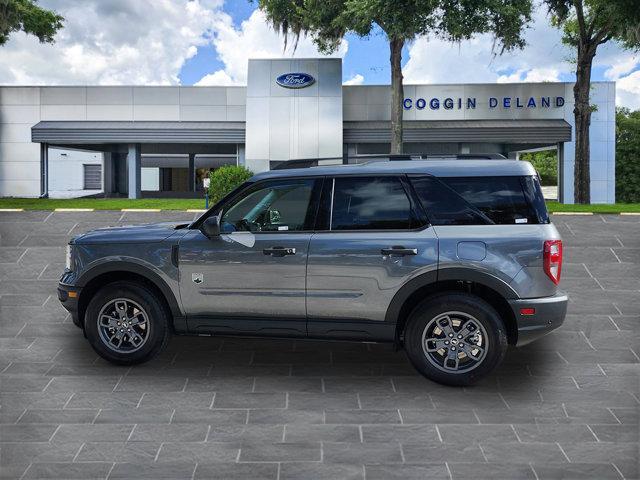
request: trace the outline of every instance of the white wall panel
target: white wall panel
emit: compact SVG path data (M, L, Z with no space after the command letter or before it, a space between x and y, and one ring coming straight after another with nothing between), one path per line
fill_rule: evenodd
M41 87L40 98L42 105L85 105L87 100L86 93L86 87Z
M226 105L227 99L226 87L180 87L179 92L181 105Z
M41 120L54 121L63 121L86 120L86 111L87 107L86 104L70 104L68 105L42 105L40 109L41 111Z
M98 87L87 87L87 105L125 105L133 103L133 87L123 86L103 86Z
M247 89L246 87L226 87L227 105L246 105Z
M133 87L133 103L136 105L174 105L179 103L179 87Z
M0 162L0 178L21 181L39 181L40 175L40 161L35 161L19 160L13 159L10 161L6 161Z
M0 178L0 196L5 197L16 197L37 198L40 194L40 186L39 181L29 180L17 180Z
M40 87L0 87L0 105L40 105Z
M180 121L180 107L177 105L134 105L134 120L147 121Z
M0 123L27 123L34 124L38 122L40 117L40 108L36 105L5 105L0 103Z
M214 105L180 105L180 121L223 121L227 120L227 107L223 105L222 106Z
M87 105L86 110L86 116L89 121L133 121L133 107L132 103L127 105Z

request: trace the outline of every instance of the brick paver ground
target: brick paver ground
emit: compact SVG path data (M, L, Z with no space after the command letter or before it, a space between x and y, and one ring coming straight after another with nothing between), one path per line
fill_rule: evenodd
M511 349L503 365L489 379L471 389L445 388L417 376L403 354L383 345L263 339L175 338L160 359L134 368L115 367L98 358L56 299L56 283L64 262L64 245L71 236L91 228L114 224L190 218L194 214L97 212L78 213L14 212L0 214L0 476L4 478L241 478L290 479L535 478L637 478L639 449L640 217L603 216L554 218L566 242L562 286L572 295L566 325L543 340L521 349Z

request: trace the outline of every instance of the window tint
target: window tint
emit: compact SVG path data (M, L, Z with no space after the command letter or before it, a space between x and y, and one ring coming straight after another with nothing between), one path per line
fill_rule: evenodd
M437 179L433 177L412 178L413 185L429 216L432 223L436 225L501 224L531 224L548 223L548 216L537 177L446 177Z
M221 231L227 233L237 231L296 231L305 230L308 223L308 216L313 214L310 207L314 182L310 179L275 181L256 185L230 204L223 207L223 213L221 221Z
M335 179L331 220L331 230L364 230L397 229L409 229L417 226L413 219L410 202L399 178L393 177L363 177L359 178L347 177L339 177Z
M430 223L434 225L464 225L491 224L490 219L485 216L481 212L471 205L453 190L449 188L434 177L422 177L410 179L414 188L427 213Z

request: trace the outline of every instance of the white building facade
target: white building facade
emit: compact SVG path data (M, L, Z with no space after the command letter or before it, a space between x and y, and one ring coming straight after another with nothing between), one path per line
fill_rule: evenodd
M0 87L0 197L77 196L95 194L105 196L200 196L207 172L224 164L243 164L257 173L291 160L319 159L323 162L357 163L374 154L389 154L390 137L391 92L389 86L343 86L341 59L277 59L249 61L247 87L148 87L142 86ZM517 159L520 152L544 148L556 149L559 162L559 198L567 204L573 201L574 128L572 83L520 83L494 84L405 85L404 114L404 152L416 156L451 156L453 162L457 154L500 154ZM594 203L615 203L615 82L594 82L590 98L595 107L590 128L591 165L591 198Z

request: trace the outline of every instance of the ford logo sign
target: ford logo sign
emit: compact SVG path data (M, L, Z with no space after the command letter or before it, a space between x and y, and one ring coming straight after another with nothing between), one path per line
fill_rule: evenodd
M295 89L307 87L315 83L315 79L311 75L304 73L287 73L277 77L276 82L279 85L285 88L291 88Z

